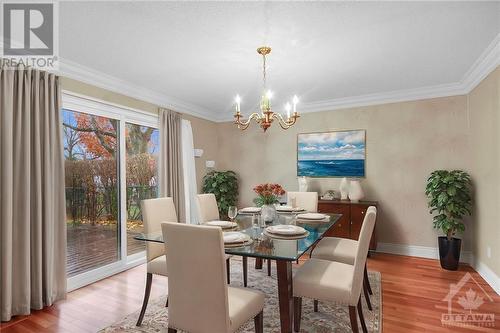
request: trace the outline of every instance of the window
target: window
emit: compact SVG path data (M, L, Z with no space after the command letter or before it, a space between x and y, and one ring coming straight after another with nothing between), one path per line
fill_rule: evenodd
M127 194L127 252L129 255L145 250L145 242L134 240L135 235L144 231L141 215L140 206L140 201L144 199L154 198L158 197L158 176L159 130L154 128L127 123L126 126L126 172Z
M65 167L67 228L67 261L68 289L74 289L143 262L145 257L145 244L133 237L143 231L140 200L158 197L158 181L157 170L159 146L158 116L109 104L74 95L63 94L63 108L62 112Z

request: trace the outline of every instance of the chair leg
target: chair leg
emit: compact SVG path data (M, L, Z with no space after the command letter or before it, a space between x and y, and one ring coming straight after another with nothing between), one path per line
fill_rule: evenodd
M226 268L227 280L227 284L230 284L230 258L227 258L226 261Z
M263 333L263 311L261 311L258 315L254 317L255 332L258 333Z
M168 309L169 300L167 295L166 303L165 307L167 307Z
M368 309L371 311L372 311L372 307L369 294L368 291L367 285L363 282L363 289L364 295L367 305Z
M168 328L168 333L176 333L177 331L177 329L172 328Z
M349 313L351 326L353 333L359 333L358 328L357 318L356 311L356 306L349 306Z
M268 273L267 271L268 276L271 276L271 267L272 261L269 259L267 259L267 267Z
M363 333L367 333L367 328L363 314L361 303L361 296L360 296L357 307L358 313L360 320L362 328Z
M242 258L243 268L243 281L244 287L247 287L248 268L248 257L243 256L245 257Z
M141 310L136 326L141 326L144 317L148 302L150 294L153 274L151 273L147 273L145 291L143 302L143 304Z
M314 312L318 312L319 311L318 308L319 302L318 300L314 300Z
M296 332L300 332L301 316L301 312L302 298L300 297L294 297L294 331Z
M365 263L364 276L364 281L367 287L368 292L370 295L374 295L373 294L369 280L367 272L367 268Z

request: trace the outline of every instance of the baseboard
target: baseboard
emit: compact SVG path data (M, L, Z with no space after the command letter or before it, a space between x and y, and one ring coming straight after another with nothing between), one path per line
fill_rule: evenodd
M439 259L439 253L437 248L420 246L388 243L378 243L376 252L418 257L433 259ZM462 251L461 253L460 262L470 264L477 272L495 291L500 296L500 278L488 266L483 263L476 261L471 251Z
M424 258L435 259L439 259L439 253L437 248L421 246L400 244L388 243L378 243L376 252L386 253L393 254L418 257ZM460 262L465 263L471 264L473 262L472 257L472 253L469 251L461 251Z
M499 296L500 294L500 277L484 263L476 261L475 260L472 266L480 275L495 291Z

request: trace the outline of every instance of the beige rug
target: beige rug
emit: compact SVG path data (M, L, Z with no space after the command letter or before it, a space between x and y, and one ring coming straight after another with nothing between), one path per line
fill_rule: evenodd
M313 312L313 300L303 299L302 312L301 333L316 333L351 332L348 310L347 306L341 306L320 302L319 312ZM264 332L280 333L280 325L275 264L273 264L272 276L268 278L266 264L262 270L254 270L253 260L249 260L248 271L248 287L260 290L266 294L266 302L264 310ZM136 333L167 332L168 322L168 310L165 306L166 296L155 299L150 299L143 322L142 327L135 326L140 309L126 317L122 320L100 331L103 332L131 332ZM373 293L371 300L374 311L369 311L362 295L363 312L369 332L382 332L381 325L382 316L381 295L381 276L379 272L368 272ZM241 261L233 257L231 268L231 286L242 286L242 268ZM255 332L253 320L251 320L238 331L244 333Z

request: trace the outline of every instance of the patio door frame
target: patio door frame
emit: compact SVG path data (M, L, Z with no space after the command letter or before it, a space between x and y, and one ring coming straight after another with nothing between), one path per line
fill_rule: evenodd
M98 116L109 118L115 120L119 123L119 161L118 165L119 185L119 199L120 205L118 221L119 221L119 246L120 259L116 262L93 269L68 278L67 281L67 290L71 291L131 268L142 264L146 262L146 253L143 251L127 256L127 232L126 228L127 222L126 195L126 152L125 129L127 123L159 129L159 118L158 114L154 114L140 110L108 102L69 91L63 90L62 97L62 109Z

